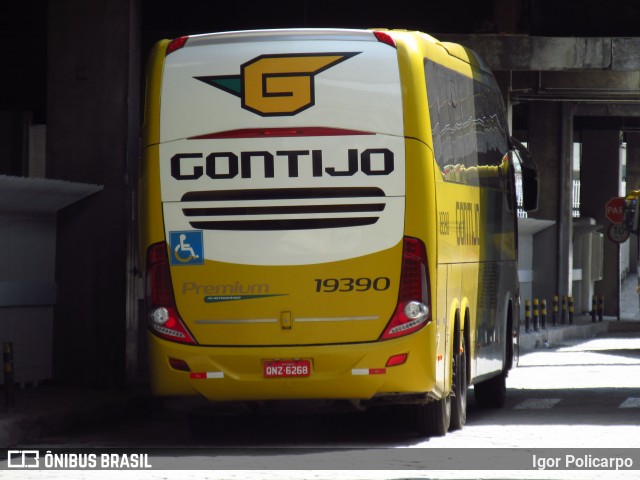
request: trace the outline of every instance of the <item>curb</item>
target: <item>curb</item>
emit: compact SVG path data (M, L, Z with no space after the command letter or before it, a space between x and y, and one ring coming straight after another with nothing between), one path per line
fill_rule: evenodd
M562 343L567 340L584 339L590 339L608 333L617 333L640 332L640 322L636 321L618 321L614 319L605 319L605 321L593 323L589 320L589 323L579 323L572 325L568 325L552 326L532 332L521 332L520 339L520 353L526 353L538 349L551 347Z

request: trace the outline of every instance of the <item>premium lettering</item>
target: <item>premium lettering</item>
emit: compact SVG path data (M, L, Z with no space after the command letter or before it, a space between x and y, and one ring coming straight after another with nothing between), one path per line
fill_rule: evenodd
M269 284L250 284L246 285L236 281L235 283L211 285L205 285L192 282L184 282L182 288L182 294L213 295L227 295L250 294L269 294Z

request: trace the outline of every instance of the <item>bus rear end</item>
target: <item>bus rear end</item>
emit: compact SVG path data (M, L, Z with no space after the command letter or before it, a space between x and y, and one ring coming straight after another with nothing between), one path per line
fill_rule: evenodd
M388 35L366 31L287 30L266 32L241 32L188 37L157 45L149 67L140 192L141 243L145 263L151 380L155 395L197 395L213 401L324 399L423 398L434 389L435 359L426 249L422 239L405 236L405 141L398 53Z

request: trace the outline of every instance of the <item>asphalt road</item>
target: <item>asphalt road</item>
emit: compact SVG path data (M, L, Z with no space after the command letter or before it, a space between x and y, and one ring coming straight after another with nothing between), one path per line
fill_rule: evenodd
M467 426L442 438L420 439L415 435L410 410L396 409L341 413L291 413L292 405L286 405L279 414L199 417L201 436L195 439L190 433L187 408L180 402L168 402L134 419L45 439L19 448L90 448L97 452L126 448L137 452L150 451L150 464L163 469L197 469L180 478L254 478L305 479L338 478L338 473L323 470L329 468L342 471L343 478L594 478L594 469L563 470L531 470L532 454L564 454L578 448L583 455L594 455L604 451L608 455L633 455L635 471L606 471L606 478L640 478L640 336L636 333L623 336L610 334L597 339L577 341L523 355L519 367L508 377L508 402L502 410L483 410L475 406L470 392ZM11 471L11 479L36 478L39 472ZM161 476L157 469L130 478L173 478L170 473ZM475 457L481 471L473 473L465 470ZM436 475L431 468L451 467L456 461L462 470L448 468ZM87 472L94 476L109 472Z

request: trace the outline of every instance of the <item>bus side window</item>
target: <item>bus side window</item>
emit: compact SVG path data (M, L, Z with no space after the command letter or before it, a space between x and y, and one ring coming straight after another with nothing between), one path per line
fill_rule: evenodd
M424 64L435 157L445 181L505 190L500 168L502 160L509 149L506 123L501 95L493 77L479 75L475 78L468 77L425 58Z

